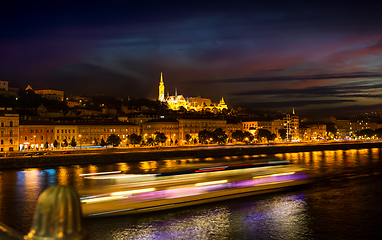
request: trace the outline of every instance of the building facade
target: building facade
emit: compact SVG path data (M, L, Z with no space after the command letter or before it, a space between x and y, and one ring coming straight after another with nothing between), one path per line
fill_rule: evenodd
M43 97L47 99L52 100L63 101L64 99L64 91L49 89L38 89L33 91L35 92L35 93L42 96Z
M182 107L188 111L201 111L218 112L224 110L228 110L228 107L225 102L223 97L218 104L214 103L209 99L199 97L186 98L182 95L178 95L176 88L174 97L168 94L165 98L164 93L165 89L164 84L162 73L161 74L160 82L159 84L159 88L158 101L167 103L170 109L175 110L180 110Z
M226 130L226 124L227 120L223 119L213 118L194 118L190 117L188 118L184 117L186 118L180 118L178 119L179 123L179 140L180 138L182 144L184 144L185 143L187 134L190 135L192 139L198 139L198 133L203 130L213 131L216 129L220 128L224 130Z
M287 132L287 139L290 141L298 141L300 133L299 132L299 119L297 115L295 113L293 108L293 113L291 114L287 114L283 119L283 124L284 128Z
M143 123L142 125L143 129L143 136L142 136L144 141L147 141L148 138L152 138L156 137L154 136L156 132L164 133L167 138L165 145L169 145L178 144L179 142L179 124L178 120L174 119L154 119Z
M19 118L19 114L16 112L11 108L0 108L0 152L8 152L17 151L18 149L18 138Z
M19 150L37 150L42 149L53 148L53 143L55 139L55 131L54 133L55 128L54 123L50 121L32 121L20 120L19 131Z
M300 134L299 138L304 141L312 141L325 140L327 135L326 126L326 124L319 123L317 124L305 124L299 129L300 133Z

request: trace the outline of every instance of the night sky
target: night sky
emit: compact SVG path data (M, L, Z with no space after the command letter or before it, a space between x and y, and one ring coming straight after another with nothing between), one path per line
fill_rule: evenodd
M327 115L339 116L362 112L382 111L382 20L381 5L368 3L354 4L347 1L340 3L327 2L261 1L234 1L230 3L215 1L192 1L185 3L180 1L175 5L165 1L125 1L102 3L94 1L77 1L72 4L68 1L50 1L44 4L31 0L29 4L13 3L2 4L0 20L0 79L15 83L24 89L29 83L33 87L46 87L63 90L68 94L96 95L101 94L123 97L155 99L158 94L158 85L162 71L165 83L165 92L173 96L175 88L186 97L201 95L218 103L222 96L230 107L240 106L251 109L291 111L294 107L297 114L322 116Z

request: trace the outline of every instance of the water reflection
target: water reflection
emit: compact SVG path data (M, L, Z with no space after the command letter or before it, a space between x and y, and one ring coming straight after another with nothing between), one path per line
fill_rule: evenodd
M68 173L67 173L68 171L66 167L59 167L57 176L57 180L59 185L68 185Z
M248 211L243 218L243 224L242 229L245 234L251 236L252 239L304 239L312 234L309 228L310 222L310 218L307 212L307 205L304 194L292 195L266 201L261 202L246 210Z
M157 165L158 165L157 161L143 161L141 162L140 163L140 169L144 171L145 172L152 171L156 169L157 169Z
M191 163L196 163L250 161L259 158L286 160L304 167L315 177L330 177L339 175L352 176L367 174L382 163L382 151L378 148L370 149L303 152L268 155L227 156L227 158L200 158L168 159L164 161L147 161L111 164L63 166L58 168L36 169L27 169L19 171L8 170L0 172L0 221L24 233L29 230L37 200L42 191L48 187L58 184L74 186L79 191L96 187L96 181L80 177L81 174L109 171L136 172L154 172L164 168L174 168ZM232 211L231 207L209 208L206 212L184 213L181 219L177 219L170 223L168 222L162 226L158 226L163 219L146 228L142 225L134 225L126 231L136 232L134 236L143 236L152 237L158 231L165 236L173 239L177 236L187 238L192 231L207 239L212 238L213 234L222 238L226 238L225 231L230 231L229 238L236 236L240 239L247 238L247 234L257 239L263 238L272 231L275 226L268 224L274 222L281 226L288 226L289 229L282 227L278 230L289 236L296 231L303 231L309 234L309 230L301 229L308 226L299 225L298 220L293 218L293 213L300 217L304 214L305 202L302 194L280 200L273 200L262 202L255 201L250 208L242 206L243 212ZM207 215L216 226L207 225L204 229L201 225ZM13 216L26 216L19 220Z
M251 198L245 198L238 201L229 201L225 203L218 203L214 205L203 206L199 206L192 209L180 209L175 212L162 212L150 214L150 216L140 216L139 220L135 221L130 217L107 218L102 221L102 225L108 225L111 239L225 239L303 239L310 238L312 235L310 228L311 223L304 194L297 195L287 195L271 199L253 201ZM102 233L99 230L97 225L101 223L96 220L90 219L85 222L94 239L101 237Z
M117 170L121 171L122 172L126 172L130 170L130 166L126 163L118 163L116 164L117 166Z

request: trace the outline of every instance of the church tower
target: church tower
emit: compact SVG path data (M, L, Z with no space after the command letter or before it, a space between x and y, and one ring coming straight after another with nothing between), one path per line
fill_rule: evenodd
M164 87L165 89L162 75L162 72L161 75L159 87L159 92L158 101L163 102L164 102Z

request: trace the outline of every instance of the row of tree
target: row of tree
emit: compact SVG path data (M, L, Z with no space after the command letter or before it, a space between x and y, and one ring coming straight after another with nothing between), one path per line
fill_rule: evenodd
M380 128L378 129L373 130L369 129L364 129L360 131L353 133L358 137L365 137L372 138L373 136L375 137L382 138L382 128Z
M198 133L198 139L192 137L188 133L185 137L186 144L195 144L199 143L204 144L224 144L228 142L228 137L225 131L221 128L218 128L213 131L211 131L204 129ZM256 138L260 141L264 140L269 141L273 141L276 137L276 135L265 129L259 129L256 136L248 132L237 130L232 133L232 141L250 143ZM169 139L165 134L166 133L156 132L154 134L146 139L143 139L143 137L134 133L127 137L128 143L134 146L138 145L142 145L153 146L165 143ZM103 147L106 146L111 145L115 147L120 145L121 141L120 136L113 134L108 137L106 141L102 138L99 143L96 137L93 142L94 145ZM73 137L69 143L65 138L60 144L55 140L53 144L54 147L69 147L67 146L75 147L78 145L76 139ZM178 140L175 140L175 142L171 139L169 144L178 144ZM286 133L281 130L279 135L286 137ZM48 148L48 143L46 142L44 147Z
M102 137L99 144L98 141L95 137L94 141L94 145L98 146L99 145L103 147L106 146L111 145L115 147L119 145L120 145L121 141L120 137L117 135L113 134L108 137L107 141L105 141ZM56 148L60 146L63 147L67 147L70 145L71 147L75 147L78 145L76 139L73 137L70 142L70 143L65 139L62 141L60 145L59 144L56 139L53 143L53 146ZM48 148L48 144L46 141L45 146L47 148Z

